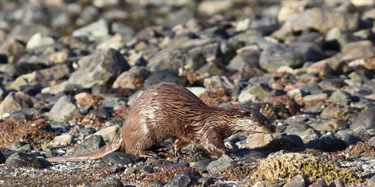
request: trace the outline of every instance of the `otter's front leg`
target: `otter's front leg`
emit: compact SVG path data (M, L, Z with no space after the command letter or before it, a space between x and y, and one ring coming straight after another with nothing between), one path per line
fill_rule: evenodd
M218 130L213 127L215 126L210 125L206 125L201 141L201 145L206 148L208 152L214 155L219 158L220 157L226 153L226 151L225 146L223 141L224 139L222 133L218 132Z
M178 138L177 137L174 141L173 146L175 156L180 156L182 155L181 148L189 144L190 143L182 139Z

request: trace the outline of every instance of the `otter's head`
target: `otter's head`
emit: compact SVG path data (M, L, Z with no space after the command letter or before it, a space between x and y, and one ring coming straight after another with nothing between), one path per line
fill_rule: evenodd
M271 133L275 132L276 128L263 114L258 111L254 109L249 107L235 106L231 106L229 107L225 107L236 117L230 123L231 126L234 132L255 133Z

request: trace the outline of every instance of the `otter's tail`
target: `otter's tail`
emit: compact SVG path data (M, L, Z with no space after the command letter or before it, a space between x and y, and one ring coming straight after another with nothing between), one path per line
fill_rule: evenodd
M93 152L75 156L71 156L57 157L48 158L46 159L50 162L55 162L72 161L76 161L93 160L102 158L105 155L116 151L121 148L122 139L121 130L108 144Z

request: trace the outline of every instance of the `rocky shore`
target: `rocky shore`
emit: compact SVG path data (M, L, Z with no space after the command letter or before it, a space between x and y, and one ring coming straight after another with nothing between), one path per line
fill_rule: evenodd
M304 187L375 186L375 0L264 1L242 0L229 1L187 0L148 1L122 0L51 0L21 1L5 0L0 3L0 186L205 186ZM248 105L260 111L277 126L276 133L270 134L233 135L224 141L228 151L227 156L216 158L209 155L199 145L189 145L183 148L183 156L175 157L172 153L172 139L164 142L165 151L156 151L159 156L154 158L138 158L122 152L111 153L97 161L49 163L46 158L58 156L75 155L91 152L103 146L117 134L127 116L127 112L143 89L162 81L176 83L186 87L210 106Z

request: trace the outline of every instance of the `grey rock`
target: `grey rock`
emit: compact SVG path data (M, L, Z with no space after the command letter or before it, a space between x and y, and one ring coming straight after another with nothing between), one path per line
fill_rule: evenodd
M337 91L333 92L329 98L329 100L336 104L345 106L346 105L351 101L351 97L350 94L344 91L339 90L335 90Z
M344 110L346 109L336 106L329 106L325 107L321 113L321 117L325 117L332 118L332 117L337 118L344 114Z
M198 179L198 182L204 187L206 187L214 185L215 181L214 181L213 177L202 177Z
M95 133L97 135L101 135L104 140L107 141L111 140L117 133L117 132L119 128L120 127L114 126L109 126L111 127L104 128L100 130Z
M88 25L73 31L72 36L76 37L85 36L92 40L99 39L109 35L110 33L109 29L109 25L108 21L104 19L101 19L96 22L94 22Z
M144 82L144 87L146 88L151 86L160 82L168 82L179 83L183 83L184 81L183 82L179 76L178 78L178 72L177 70L169 69L164 69L166 70L154 71L149 75L149 76Z
M11 155L10 155L5 162L5 165L12 167L28 167L41 168L45 168L51 165L46 159L39 157L38 156L34 154L19 153L15 153Z
M353 144L359 141L364 142L368 142L370 138L370 134L367 132L365 128L360 126L360 127L355 128L352 132L349 132L349 135L353 136L351 137L350 138L349 143L352 144Z
M259 63L260 67L265 70L269 72L274 72L282 66L286 66L294 68L299 67L301 67L305 61L304 55L300 52L296 50L296 48L291 47L284 44L275 44L270 46L263 50L260 56Z
M188 167L191 165L187 162L180 162L182 163L177 163L171 164L166 166L165 168L175 168L184 167Z
M100 164L103 165L127 165L135 163L136 158L133 155L127 154L123 152L113 152L106 155L101 159Z
M315 129L319 131L323 131L328 132L335 131L343 129L347 129L349 126L349 124L345 121L338 119L330 119L323 122L314 124L311 124L311 126Z
M15 63L26 51L25 46L20 42L16 40L12 39L13 40L8 40L1 44L0 47L0 53L3 54L8 58L6 59L8 63ZM11 73L16 73L14 72L8 71L11 70L11 67L15 67L13 65L7 68L9 69L7 72L5 68L3 66L1 70L4 72Z
M301 91L307 95L308 94L314 95L318 94L322 94L323 93L322 91L317 84L318 83L313 82L312 83L302 84L304 85L300 87Z
M232 80L231 79L224 76L215 76L208 78L204 79L203 83L205 88L210 91L211 90L216 90L220 88L225 88L232 89L234 88L234 84Z
M80 85L85 88L90 88L96 85L102 85L107 83L111 79L118 76L124 71L128 70L130 68L126 61L119 52L113 49L106 49L97 51L93 54L84 58L80 59L78 63L80 67L74 72L70 76L68 82L72 84L76 84Z
M325 79L319 82L318 85L319 86L321 90L338 90L342 87L346 85L342 79L338 78L327 78L329 79Z
M368 130L371 129L375 129L375 107L372 107L363 112L358 115L357 118L354 119L353 122L350 126L351 129L355 129L362 126L363 127Z
M105 145L105 143L103 139L100 135L93 135L84 140L82 142L74 152L73 155L80 155L93 152L96 150L97 150Z
M286 184L282 186L285 187L306 187L305 179L304 179L302 175L297 175L293 177L292 176L291 180L286 183L284 183Z
M50 120L61 122L65 122L79 115L80 115L79 108L78 110L77 106L65 95L61 97L52 108L49 113L49 116L48 116Z
M325 56L321 48L317 45L313 43L303 42L296 42L298 43L294 43L290 44L290 47L302 54L304 62L316 62L323 59Z
M15 111L20 110L24 108L28 108L33 106L33 102L30 96L22 92L12 92L8 94L8 95L2 102L0 105L0 116L6 113L10 113Z
M181 24L185 24L186 23L191 19L192 19L192 15L190 15L190 12L185 9L181 9L181 10L174 12L170 13L167 18L166 21L166 26L172 28L177 25Z
M71 126L70 125L68 122L51 122L50 125L52 129L53 129L55 133L65 133L70 130Z
M48 35L52 33L51 32L50 29L45 26L38 24L33 23L31 24L20 24L16 25L8 35L8 38L10 38L22 41L22 42L27 43L32 36L36 33L40 33L44 35Z
M359 25L359 14L350 14L345 12L335 11L325 8L311 8L299 14L294 15L287 20L283 25L282 28L271 35L277 38L283 38L287 35L292 32L302 31L307 29L312 28L324 33L331 29L335 27L341 28L348 31L353 31L357 29Z
M235 167L236 165L236 164L233 159L232 159L228 156L227 155L223 155L217 160L211 162L207 167L207 171L212 174L218 173L222 171L227 168Z
M169 181L166 185L165 183L165 187L186 187L194 185L198 183L196 176L191 172L189 171L185 171L178 173L173 177L171 181Z
M210 164L211 160L209 159L204 159L206 160L201 160L197 162L196 161L194 167L199 171L202 173L207 172L207 166Z
M115 178L108 178L104 179L94 185L94 187L123 187L124 185L119 179Z

